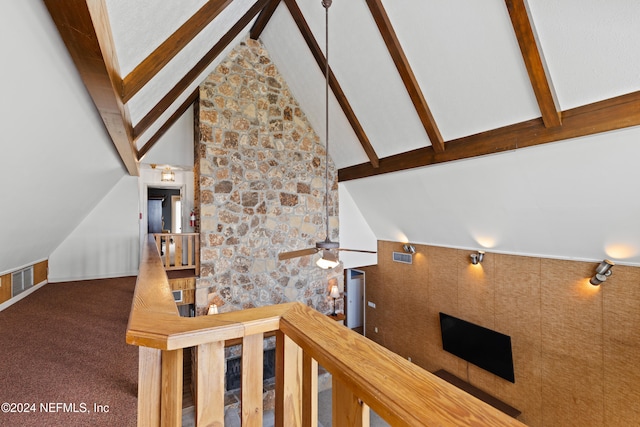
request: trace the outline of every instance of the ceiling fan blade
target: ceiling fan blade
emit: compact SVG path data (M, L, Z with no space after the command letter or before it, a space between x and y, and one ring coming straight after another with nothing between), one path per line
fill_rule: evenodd
M316 253L317 253L318 249L316 248L306 248L308 249L294 250L296 251L283 252L279 254L278 255L278 259L281 260L285 260L308 255L312 255Z
M354 249L338 248L339 251L355 252L366 253L376 254L377 253L376 251L362 250Z

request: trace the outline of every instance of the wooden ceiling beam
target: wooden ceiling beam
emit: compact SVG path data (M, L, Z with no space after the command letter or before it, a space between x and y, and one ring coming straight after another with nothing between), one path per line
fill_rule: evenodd
M351 125L357 137L369 160L371 167L375 169L379 164L379 159L366 134L350 105L347 98L336 79L331 69L329 69L329 76L326 76L326 59L320 47L314 37L304 17L295 0L284 0L286 5L323 74L329 81L329 85L333 92L347 119Z
M143 157L167 131L186 111L199 97L199 88L196 88L183 103L161 127L145 144L138 152L138 157L141 161Z
M212 48L184 76L135 126L133 130L134 139L137 139L172 105L207 68L215 59L235 38L267 4L271 0L258 0Z
M404 52L388 16L382 4L381 0L365 0L378 27L380 33L394 62L407 91L432 145L436 152L441 152L445 150L444 142L437 125Z
M341 182L446 162L486 155L589 135L640 125L640 91L563 111L563 126L550 128L545 126L541 118L531 120L515 124L446 142L447 150L437 154L431 146L380 159L380 167L375 169L366 163L338 170L338 180Z
M231 0L209 0L191 17L139 64L122 80L121 95L122 100L125 104L140 90L166 65L206 27L217 16L233 1Z
M139 176L139 165L132 135L132 127L127 108L122 102L116 88L119 81L119 70L104 0L87 1L69 0L43 0L96 107L115 146L129 174L133 176Z
M533 26L526 7L525 0L505 0L514 31L516 36L529 77L545 126L551 128L561 126L561 114L549 77L546 72L540 48L537 44Z
M270 20L278 6L281 0L272 0L261 12L253 26L250 32L250 38L254 40L258 39L262 33L262 32Z

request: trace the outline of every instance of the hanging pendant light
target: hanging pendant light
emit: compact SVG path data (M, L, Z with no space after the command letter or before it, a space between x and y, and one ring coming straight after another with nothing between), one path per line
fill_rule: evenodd
M325 9L325 101L325 131L326 135L325 154L325 201L326 237L324 241L320 242L316 242L316 248L322 250L323 256L317 261L317 265L322 268L327 269L336 267L339 263L336 256L329 251L332 249L338 249L339 243L330 240L329 221L329 175L328 171L329 155L329 55L328 48L329 44L328 39L328 14L329 8L332 4L332 0L323 0L322 4Z

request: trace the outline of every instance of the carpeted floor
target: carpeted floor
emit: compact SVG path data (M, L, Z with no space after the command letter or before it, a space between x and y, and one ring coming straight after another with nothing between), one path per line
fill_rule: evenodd
M125 344L125 334L136 277L50 284L46 285L29 296L0 312L0 426L135 426L137 405L137 370L138 348Z

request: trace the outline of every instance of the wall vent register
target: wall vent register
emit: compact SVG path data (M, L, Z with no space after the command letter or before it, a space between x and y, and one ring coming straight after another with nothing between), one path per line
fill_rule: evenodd
M393 261L396 262L408 264L412 264L412 254L408 253L393 252L392 254L393 258Z
M15 296L29 289L34 286L33 270L33 266L12 273L12 296Z

